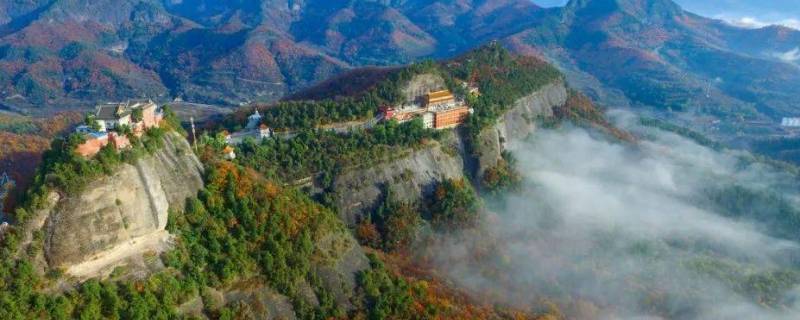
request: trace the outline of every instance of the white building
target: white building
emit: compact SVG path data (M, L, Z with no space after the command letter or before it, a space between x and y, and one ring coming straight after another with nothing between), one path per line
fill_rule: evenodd
M99 131L103 132L114 129L120 126L132 126L132 114L134 110L141 109L147 127L153 126L158 122L157 105L151 100L130 100L124 103L110 103L98 106L95 114L95 118L100 127Z
M257 128L258 128L261 123L262 117L257 109L256 109L253 114L248 117L248 122L246 128L247 129L253 130Z
M434 127L435 123L435 114L432 112L425 112L422 116L423 123L424 127L425 128L429 129Z
M258 134L260 139L267 139L272 137L272 131L269 127L264 124L261 124L259 127Z

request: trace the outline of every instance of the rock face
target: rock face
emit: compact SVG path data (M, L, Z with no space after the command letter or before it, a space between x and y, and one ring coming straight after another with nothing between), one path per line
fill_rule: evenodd
M549 118L553 116L553 108L565 104L568 97L567 90L563 82L556 82L545 86L541 89L516 101L513 107L498 121L494 127L483 130L478 138L476 154L477 162L477 177L482 177L485 170L496 165L501 158L507 142L524 139L537 129L536 119L540 117Z
M475 150L469 153L463 148L462 138L455 131L453 136L427 148L410 152L407 156L369 168L348 171L339 175L334 182L333 189L334 198L341 217L348 225L355 225L361 216L373 210L380 205L386 192L390 188L393 195L398 201L413 202L419 201L430 194L437 183L446 179L458 179L465 178L465 170L480 179L486 169L496 165L502 154L506 143L514 140L523 139L537 129L536 118L541 117L553 117L553 107L562 106L567 101L567 90L564 83L559 81L548 85L516 102L494 127L486 129L479 135ZM411 81L412 85L427 88L438 85L437 77L432 75L424 75Z
M359 217L379 206L388 187L397 200L412 202L418 200L423 196L432 193L436 183L445 179L452 179L463 178L464 166L455 139L450 143L439 144L435 143L423 149L410 152L407 156L366 169L354 170L339 175L334 182L333 188L337 205L341 217L345 223L352 226L357 223Z
M333 232L324 237L317 242L317 251L322 253L322 257L313 263L312 268L322 282L321 285L331 293L337 306L345 310L353 310L353 305L351 300L356 294L358 273L369 268L369 261L362 248L349 232L344 229L337 232Z
M426 93L433 91L440 90L446 87L444 79L440 75L425 73L427 74L421 74L415 75L403 89L402 92L406 102L413 102Z
M79 194L64 196L51 207L45 225L45 254L50 267L66 269L68 273L79 276L90 276L97 271L133 255L149 251L160 251L168 246L169 235L165 231L169 208L182 210L185 199L194 195L203 187L201 163L193 154L187 141L176 135L170 135L165 138L165 146L153 154L142 157L133 164L123 164L113 175L104 177L90 184Z

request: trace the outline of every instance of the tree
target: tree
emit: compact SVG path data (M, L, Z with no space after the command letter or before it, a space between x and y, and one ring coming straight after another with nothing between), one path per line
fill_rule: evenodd
M464 228L474 227L478 221L481 204L470 184L461 178L460 180L448 180L444 181L438 185L435 191L430 208L431 219L435 227L441 231L452 231Z
M132 111L131 116L133 121L136 122L140 122L142 121L144 117L142 108L140 107L138 108L134 108Z
M91 130L95 131L99 131L102 129L94 114L88 113L90 114L87 114L84 122Z

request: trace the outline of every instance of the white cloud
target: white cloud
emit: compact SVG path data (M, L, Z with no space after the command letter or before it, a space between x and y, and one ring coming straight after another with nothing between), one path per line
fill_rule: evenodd
M794 62L800 60L800 47L796 47L798 48L781 53L777 53L776 52L775 57L781 60L788 62Z
M521 192L490 203L496 213L489 216L488 231L453 236L435 250L437 263L453 282L492 301L524 308L534 306L543 299L555 302L573 318L612 319L766 319L777 320L796 319L800 306L791 299L800 293L800 287L777 293L777 297L786 303L779 308L765 308L734 286L741 278L719 278L727 265L751 275L792 267L791 257L799 257L800 246L797 242L773 237L766 232L766 225L751 223L746 219L731 218L704 199L709 190L722 190L731 186L741 186L750 190L783 190L783 181L793 181L794 177L757 163L742 162L736 153L715 151L673 134L638 126L638 121L625 114L618 114L618 125L648 138L635 147L612 143L585 130L569 128L539 131L531 141L513 145L514 153L526 182ZM771 210L753 202L761 213ZM590 304L572 308L576 301ZM787 191L786 197L792 197L795 191Z
M795 29L800 30L800 20L794 19L786 19L774 21L767 21L752 17L738 17L734 18L727 16L723 15L719 15L714 18L723 20L730 24L738 27L756 29L761 28L772 25L778 25Z

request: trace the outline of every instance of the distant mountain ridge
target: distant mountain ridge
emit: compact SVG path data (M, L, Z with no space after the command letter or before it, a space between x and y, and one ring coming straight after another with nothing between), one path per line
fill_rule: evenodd
M0 3L0 31L0 92L5 104L34 110L41 106L59 107L80 105L88 101L132 97L182 97L187 100L224 104L236 104L252 101L271 101L356 66L401 64L421 58L449 56L489 40L520 30L526 21L518 12L535 11L539 8L523 0L480 1L401 1L383 2L367 1L333 2L317 0L305 1L226 1L204 0L170 1L147 0L137 1L43 1L23 2L7 0Z
M498 40L516 52L541 56L558 65L568 76L570 83L601 103L612 106L645 107L655 113L679 111L725 119L771 120L800 111L792 104L800 99L800 67L793 50L800 48L800 31L779 27L744 29L686 12L671 0L572 0L563 8L543 9L525 0L356 1L336 2L318 0L298 1L276 0L248 1L193 0L91 1L4 1L0 3L0 47L0 97L5 105L35 110L39 107L83 106L92 101L146 96L163 99L179 96L187 100L230 105L258 101L273 101L355 67L373 65L397 65L425 58L449 57L489 41Z

